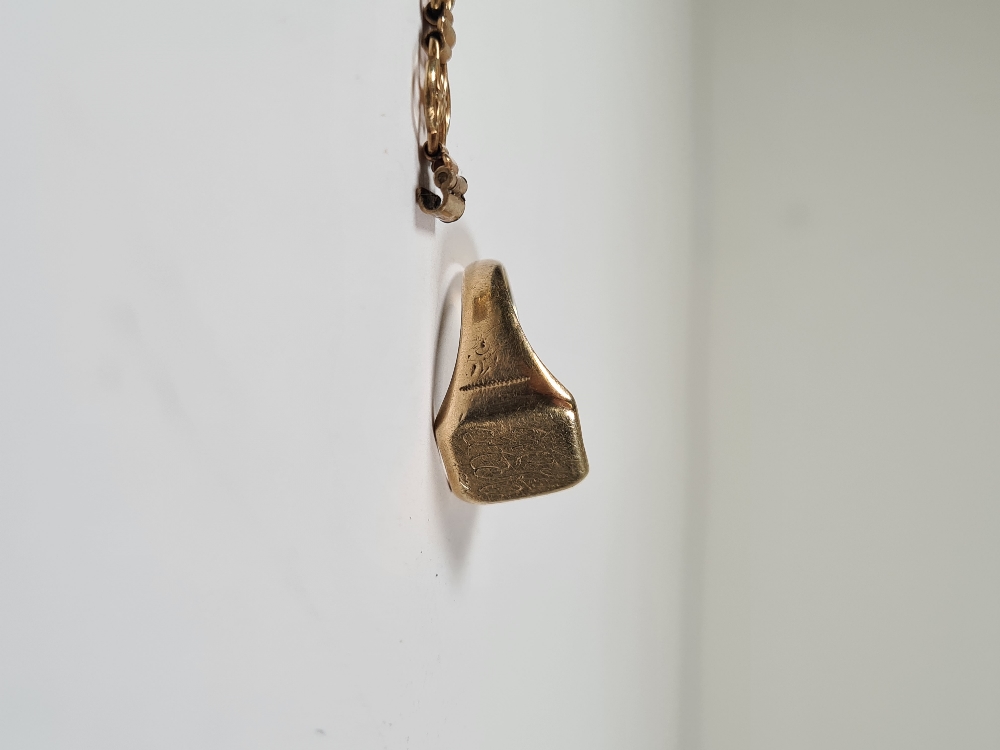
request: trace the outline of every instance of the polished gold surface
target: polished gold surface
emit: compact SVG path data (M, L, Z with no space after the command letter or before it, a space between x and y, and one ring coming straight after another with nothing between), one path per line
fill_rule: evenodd
M452 10L454 0L428 0L422 11L424 23L422 45L427 57L421 95L422 109L427 138L422 148L422 162L429 164L434 184L441 192L440 196L425 187L417 187L417 200L421 210L447 223L456 221L465 211L465 195L468 186L464 177L460 176L458 166L450 157L446 145L451 115L451 94L447 65L456 42Z
M556 380L534 353L519 324L504 267L494 260L481 260L466 267L463 284L460 343L455 370L433 427L452 491L464 500L477 503L494 503L553 492L574 485L586 476L588 469L576 404L570 392Z

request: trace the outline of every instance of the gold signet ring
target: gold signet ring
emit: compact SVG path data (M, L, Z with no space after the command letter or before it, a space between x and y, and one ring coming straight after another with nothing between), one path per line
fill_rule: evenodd
M494 260L482 260L469 265L464 271L459 351L453 376L433 426L452 491L464 500L476 503L494 503L553 492L577 484L589 471L574 396L541 364L520 327L504 267Z

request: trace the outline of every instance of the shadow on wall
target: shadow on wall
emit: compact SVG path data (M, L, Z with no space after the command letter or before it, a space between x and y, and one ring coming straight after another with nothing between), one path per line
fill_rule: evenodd
M432 390L431 421L436 415L451 379L457 357L461 317L461 296L464 268L479 258L472 237L464 227L451 225L442 234L436 266L438 310L438 326ZM463 573L480 507L461 500L451 493L436 445L432 443L431 459L434 464L431 473L438 518L445 538L452 572L459 576Z

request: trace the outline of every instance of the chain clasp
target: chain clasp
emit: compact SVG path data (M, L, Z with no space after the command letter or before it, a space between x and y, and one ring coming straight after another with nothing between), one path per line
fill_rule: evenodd
M454 222L463 215L465 208L465 195L468 185L464 177L460 176L457 164L451 159L446 146L451 114L451 95L447 64L452 55L452 49L456 42L452 11L454 0L429 0L423 9L424 30L422 44L427 56L427 60L421 98L427 135L422 151L424 159L429 163L435 186L442 192L441 197L425 187L417 187L417 199L420 209L446 223Z

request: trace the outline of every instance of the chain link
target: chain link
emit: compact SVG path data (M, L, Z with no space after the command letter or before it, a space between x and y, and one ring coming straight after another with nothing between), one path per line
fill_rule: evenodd
M454 222L464 214L467 182L459 173L457 164L451 159L446 146L451 114L451 95L447 66L456 42L452 10L455 0L427 0L423 10L424 30L422 36L422 45L427 57L421 100L428 140L423 145L423 156L430 164L434 184L442 192L441 197L424 187L417 188L417 201L423 211L445 222Z

